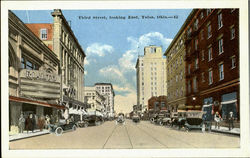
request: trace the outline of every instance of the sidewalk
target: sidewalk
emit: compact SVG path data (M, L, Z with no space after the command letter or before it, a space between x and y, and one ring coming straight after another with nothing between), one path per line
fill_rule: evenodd
M45 129L42 131L38 130L34 130L33 134L30 130L28 134L27 131L22 132L24 133L20 133L13 135L9 135L9 141L12 141L26 138L33 137L46 134L49 134L49 130L45 130Z
M214 125L212 125L211 131L214 132L223 133L227 134L240 135L240 128L234 128L229 131L229 128L227 127L220 127L220 129L216 128L216 130Z

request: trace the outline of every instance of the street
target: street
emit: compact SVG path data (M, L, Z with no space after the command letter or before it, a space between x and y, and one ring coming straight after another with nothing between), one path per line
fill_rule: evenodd
M191 131L187 132L183 130L179 130L156 125L152 124L148 121L142 121L139 123L134 123L130 120L126 120L124 125L118 124L114 121L108 121L99 126L92 126L85 128L79 128L75 131L64 132L61 136L57 136L54 134L49 134L15 141L9 142L10 149L144 149L177 148L238 148L240 145L240 137L236 136L222 134L209 132L202 133L201 131Z

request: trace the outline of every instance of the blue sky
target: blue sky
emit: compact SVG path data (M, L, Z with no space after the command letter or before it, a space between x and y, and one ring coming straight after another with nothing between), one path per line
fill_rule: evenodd
M167 48L178 31L191 11L191 9L166 9L162 10L154 9L122 10L62 10L65 17L68 21L71 21L71 27L87 56L85 63L85 68L86 72L85 77L85 85L89 86L97 82L112 82L116 94L115 103L118 107L117 111L127 111L131 110L132 104L136 104L136 90L135 65L138 54L143 55L143 50L145 46L152 45L162 46L164 52ZM25 23L53 23L53 18L51 15L52 10L19 10L15 10L14 13ZM101 19L97 20L92 18L90 19L79 19L79 16L106 16L108 19ZM157 19L156 17L161 15L166 16L178 16L178 18ZM109 19L109 16L125 16L126 20L118 19ZM156 19L142 19L142 16L154 16ZM128 16L138 16L140 19L127 19Z

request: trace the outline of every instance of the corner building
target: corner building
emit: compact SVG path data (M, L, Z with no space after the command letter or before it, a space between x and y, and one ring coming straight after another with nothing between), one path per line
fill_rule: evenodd
M69 24L65 18L61 10L56 8L51 14L54 20L53 24L48 24L38 23L26 24L32 31L37 36L56 54L60 62L59 69L61 76L60 80L61 84L61 92L60 96L62 104L63 104L69 109L86 109L87 107L84 103L84 60L86 56L82 48L74 34Z
M185 22L173 40L170 45L165 52L167 69L166 67L166 69L167 77L166 75L167 81L167 90L168 110L172 111L176 111L179 109L185 109L186 99L186 85L185 64L185 56L186 52L185 41L185 33L184 29L187 24L187 22Z
M185 42L187 51L185 60L186 62L186 83L187 109L200 109L203 107L212 105L213 111L219 111L223 119L226 119L230 111L232 111L235 118L239 119L240 99L239 88L240 84L239 75L239 9L196 9L191 12L191 18L188 23L189 23L186 29L186 40Z
M9 61L9 126L10 134L14 134L18 133L18 121L21 113L23 113L25 118L27 118L29 114L34 114L39 118L46 115L58 117L58 115L61 109L64 109L64 107L57 103L60 99L60 86L59 63L58 56L51 51L26 25L11 11L9 11L8 16L8 21L9 35L8 39Z
M142 105L142 112L146 111L148 106L148 100L153 96L160 96L165 95L165 97L167 92L166 81L166 60L163 58L162 53L162 48L158 46L148 46L144 48L144 56L138 56L137 62L135 67L136 69L137 89L137 105Z

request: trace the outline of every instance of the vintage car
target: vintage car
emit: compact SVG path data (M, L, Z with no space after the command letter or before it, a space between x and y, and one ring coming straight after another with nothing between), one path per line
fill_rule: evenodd
M133 113L132 120L132 121L136 123L140 122L140 117L136 112L134 115Z
M185 116L185 112L172 112L171 115L171 127L177 127L180 131L180 129L185 127L186 120Z
M172 118L171 120L171 114L168 112L167 112L164 114L164 118L162 120L162 125L171 126L171 122Z
M151 123L156 123L158 118L158 114L157 113L153 113L152 115L151 113L150 120Z
M102 117L97 115L93 115L91 114L87 116L86 115L86 119L88 123L88 125L95 125L93 126L101 125L104 121Z
M88 127L88 123L89 124L87 119L86 116L86 115L73 114L69 114L69 116L72 120L73 121L76 123L77 127Z
M120 123L118 124L125 124L125 115L123 113L119 113L117 118L116 123L116 124Z
M76 123L70 119L64 120L65 119L60 119L58 123L52 124L49 126L50 132L52 132L59 136L60 135L64 132L67 131L75 131L77 127Z
M189 111L187 112L186 113L186 121L185 125L186 131L188 131L192 129L197 129L202 130L203 128L203 118L202 120L203 114L206 112L200 111Z

